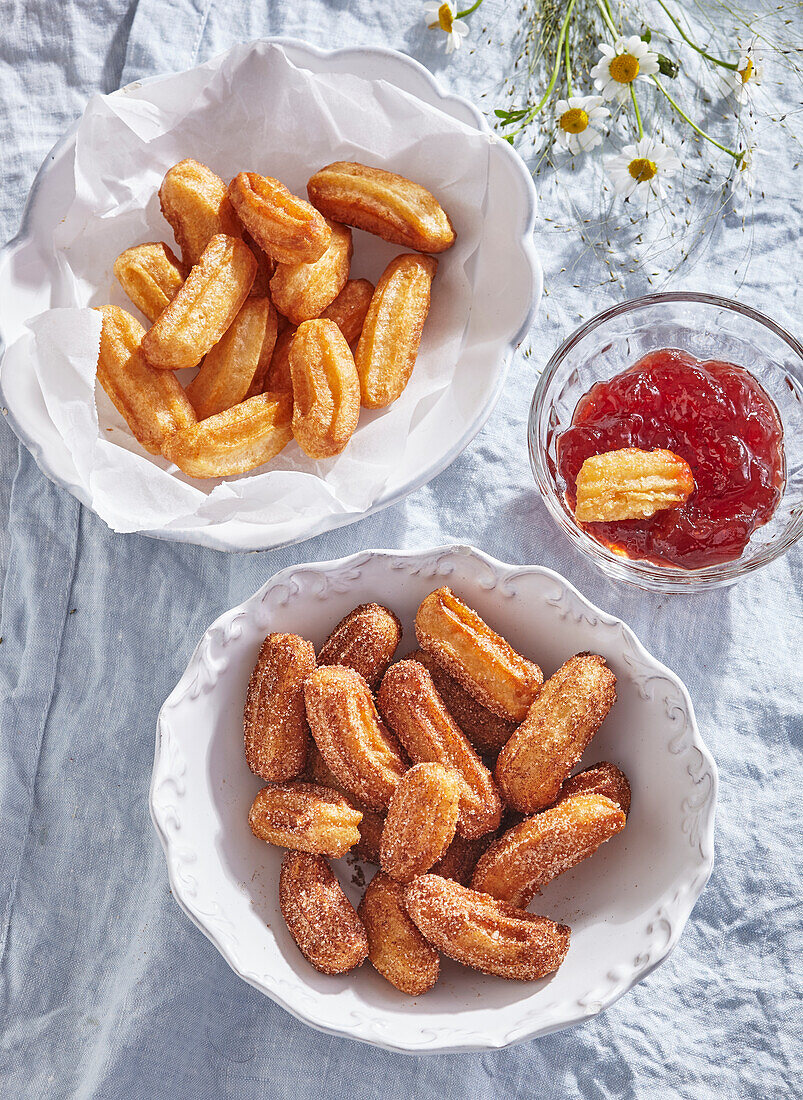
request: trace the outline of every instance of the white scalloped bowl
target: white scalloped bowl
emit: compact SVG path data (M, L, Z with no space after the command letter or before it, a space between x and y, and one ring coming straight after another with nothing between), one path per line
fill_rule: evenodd
M182 678L160 711L150 802L152 818L164 847L173 894L188 915L218 948L236 973L302 1020L322 1030L411 1054L499 1048L580 1022L611 1004L669 956L712 869L717 772L696 726L691 701L680 680L646 652L626 624L594 607L558 574L544 568L505 565L470 547L453 546L417 553L366 551L338 561L290 567L278 573L247 601L221 616L204 634ZM375 599L398 613L405 629L399 655L414 649L413 617L423 596L447 582L520 650L551 674L569 655L586 649L603 654L617 676L618 701L582 760L582 767L606 758L623 767L633 786L633 804L626 829L588 860L553 881L530 908L572 926L571 947L562 968L548 979L526 984L485 976L444 959L438 984L424 997L410 998L393 989L368 964L340 978L320 975L303 959L286 928L278 905L278 873L283 851L254 839L247 822L249 806L261 783L244 761L241 716L247 683L262 640L271 631L297 632L319 646L335 623L357 604ZM355 906L362 892L353 883L355 862L331 861Z
M317 73L349 74L394 85L410 95L410 111L421 101L487 136L488 180L481 239L465 270L472 290L468 318L452 381L437 397L425 398L415 410L402 455L365 509L299 512L293 519L266 525L250 522L246 507L227 519L211 519L203 526L192 515L143 534L232 551L263 549L293 543L353 522L394 503L444 470L468 445L486 421L500 396L512 354L532 324L542 294L542 269L533 244L536 197L531 175L509 144L497 138L475 107L463 98L447 93L424 67L406 55L390 50L364 47L327 52L292 38L271 38L250 43L247 50L259 50L265 42L279 47L297 67ZM24 332L26 321L52 307L78 304L60 272L52 238L75 193L73 170L76 124L48 154L32 186L19 235L0 251L0 347L10 347ZM0 383L9 423L48 477L75 495L86 506L92 508L92 482L80 474L48 412L44 395L24 356L7 356L0 365ZM154 87L167 76L134 83L112 94L147 100ZM110 410L108 424L136 447L124 422Z

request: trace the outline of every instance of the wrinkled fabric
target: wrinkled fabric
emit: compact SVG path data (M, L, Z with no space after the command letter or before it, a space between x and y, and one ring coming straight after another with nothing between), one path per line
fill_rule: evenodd
M45 477L0 421L2 594L0 796L0 1085L7 1100L292 1097L580 1098L657 1097L797 1097L801 1059L801 766L800 671L803 559L799 549L733 588L694 597L647 595L606 579L573 550L551 522L532 482L525 442L526 415L537 374L562 338L603 306L650 289L644 270L613 281L568 228L590 180L583 170L557 184L544 182L536 238L546 272L547 296L488 425L449 469L401 503L359 523L282 551L235 555L116 534ZM629 623L649 650L685 680L720 772L715 869L676 950L665 964L608 1010L579 1027L495 1053L407 1057L316 1033L240 980L174 902L147 807L156 715L206 625L283 566L379 547L417 548L453 540L470 542L506 561L543 564L560 571L598 605ZM337 0L264 3L238 0L4 0L0 44L0 116L4 138L0 238L15 234L36 167L91 94L152 73L182 70L238 42L269 33L303 37L323 47L362 44L401 48L431 68L447 87L488 107L511 60L511 27L518 7L491 0L472 18L469 48L446 59L442 41L424 29L421 6ZM671 284L686 289L710 289L754 303L791 329L799 316L799 233L803 204L793 152L779 128L763 135L766 191L748 223L733 213Z

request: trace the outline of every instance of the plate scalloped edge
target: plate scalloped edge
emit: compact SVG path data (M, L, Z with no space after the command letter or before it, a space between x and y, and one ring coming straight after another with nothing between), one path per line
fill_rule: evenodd
M684 800L682 829L699 858L696 873L656 902L645 923L646 948L643 943L630 965L613 968L607 973L605 984L577 998L539 1006L539 1024L535 1028L525 1014L520 1022L492 1041L486 1034L452 1025L447 1029L427 1026L421 1028L419 1044L402 1044L367 1013L352 1012L347 1037L403 1053L416 1054L498 1049L583 1022L614 1003L667 958L677 944L694 905L711 875L714 856L714 823L718 777L715 763L700 735L687 689L674 673L652 657L625 623L595 606L561 575L542 566L512 566L467 545L451 544L424 551L365 550L341 559L287 567L273 576L249 599L218 617L200 639L181 678L161 708L157 723L155 754L149 800L151 816L165 854L169 880L175 899L241 978L268 995L298 1019L326 1033L344 1036L343 1026L321 1017L319 997L308 988L306 1012L288 1003L281 986L270 974L252 974L236 960L237 939L234 927L216 903L201 909L194 901L198 888L191 872L192 852L175 840L181 824L178 803L183 795L185 760L170 725L170 711L187 696L193 698L212 687L226 662L220 652L242 633L241 619L260 610L267 626L271 606L282 606L304 589L317 598L348 589L369 559L384 558L391 569L445 579L455 570L448 560L456 556L472 558L485 569L479 585L512 598L516 593L515 580L522 575L537 574L553 582L555 594L546 599L562 616L615 632L623 645L623 656L644 699L655 699L662 690L667 719L676 727L666 748L673 754L686 756L686 769L693 784L693 794ZM683 707L672 701L679 693Z
M529 200L516 241L531 276L530 305L522 317L519 327L501 351L502 365L496 385L481 414L449 451L423 473L402 486L382 494L368 509L353 515L335 515L321 528L288 540L258 547L233 547L226 539L205 528L167 529L139 532L147 536L167 541L187 542L225 551L281 548L358 521L398 502L427 483L448 467L483 428L500 398L512 357L533 324L543 293L543 270L533 239L537 206L537 195L532 178L523 161L508 143L496 137L483 116L469 100L445 90L434 75L415 59L399 51L378 47L350 47L328 50L290 36L269 36L249 43L267 42L320 59L349 56L380 56L401 64L445 104L453 104L470 114L477 128L492 138L492 147L518 174ZM0 248L0 277L14 254L35 242L31 230L37 196L43 179L51 164L74 141L79 118L52 147L39 167L25 202L20 227L16 235ZM30 452L40 470L50 479L73 495L86 507L90 506L85 486L49 468L41 442L29 433L9 406L3 413L13 431ZM117 96L175 74L167 73L136 80L109 94ZM0 397L8 407L2 384L2 360L7 346L0 315Z

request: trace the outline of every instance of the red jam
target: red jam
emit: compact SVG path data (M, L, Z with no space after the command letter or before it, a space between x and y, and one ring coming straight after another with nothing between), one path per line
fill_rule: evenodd
M579 401L570 426L558 439L558 472L565 482L567 502L574 511L576 477L586 457L631 446L643 450L668 449L687 461L695 478L695 491L682 507L660 511L649 519L582 524L588 534L627 557L688 568L699 568L739 558L755 529L770 520L781 498L785 477L781 419L769 395L745 369L725 362L701 362L680 350L666 349L650 352L632 367L608 381L596 383Z

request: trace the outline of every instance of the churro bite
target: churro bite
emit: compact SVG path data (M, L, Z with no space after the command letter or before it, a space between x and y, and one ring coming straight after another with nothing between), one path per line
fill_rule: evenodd
M358 672L343 666L319 666L306 680L304 689L307 717L313 737L326 763L341 784L370 809L380 812L386 810L394 790L407 768L406 756L396 739L379 718L370 689Z
M324 643L320 651L319 660L320 665L343 665L356 669L372 689L376 687L390 664L402 636L401 624L393 612L377 603L368 603L355 608L339 622Z
M161 242L150 242L128 248L116 258L113 269L116 278L134 305L152 322L166 309L184 282L188 271L187 266L179 260L168 246Z
M250 678L244 712L245 754L249 769L268 782L280 783L298 776L306 765L310 738L303 696L303 682L316 665L315 654L311 643L293 634L274 633L267 636L261 647L258 659Z
M289 395L265 393L247 399L227 410L209 417L200 422L176 431L163 440L162 454L189 476L201 478L216 477L243 473L262 465L277 455L292 438L292 401Z
M661 510L680 507L694 492L694 478L688 463L673 452L661 449L650 451L633 448L624 448L586 458L577 476L575 517L581 522L608 522L637 519L647 519Z
M279 879L279 894L281 911L290 932L303 955L319 972L330 975L342 974L360 965L368 955L368 940L363 924L325 860L321 857L301 851L288 851L282 863Z
M585 793L593 793L606 796L619 806L625 815L629 815L631 802L631 789L628 779L618 767L606 760L573 775L563 783L556 804L576 794Z
M178 430L191 427L196 421L195 413L184 390L173 374L153 369L147 362L141 348L145 329L131 314L117 306L107 305L101 308L102 324L97 371L97 379L117 409L124 418L136 439L149 453L158 454L164 441Z
M322 855L341 857L359 840L360 812L339 792L310 783L294 781L286 784L270 785L259 791L254 800L249 815L249 824L254 835L267 843Z
M540 668L517 653L507 641L491 629L475 611L460 600L449 587L444 586L431 593L422 601L416 616L415 627L419 645L456 679L475 700L493 713L517 723L521 722L540 690L543 678Z
M523 722L499 754L494 775L507 804L526 814L533 813L552 804L558 796L563 783L609 712L616 698L616 677L600 655L580 654L571 658L546 682Z
M360 387L352 353L338 326L332 321L318 319L304 322L298 327L289 350L289 361L293 392L293 409L292 424L294 437L303 451L312 458L319 459L333 457L341 453L356 429L360 405Z
M242 227L228 199L226 186L222 180L206 166L193 159L185 159L167 171L159 192L162 213L172 228L184 262L189 267L195 265L213 237L219 234L234 237L242 236Z
M569 947L570 931L568 927L497 900L487 894L463 887L455 882L430 873L417 878L405 888L404 904L412 920L432 946L460 963L485 973L516 980L535 980L555 971L561 965Z
M478 752L484 755L495 755L510 738L516 727L515 722L490 711L475 699L466 689L461 682L444 669L431 654L419 649L410 654L408 658L422 664L430 674L436 688L453 719Z
M415 997L426 992L436 983L439 973L439 960L437 952L427 941L410 918L404 904L404 886L379 871L367 888L357 911L367 934L370 961L377 971L401 992Z
M307 190L311 202L329 218L367 231L393 243L425 252L438 253L448 249L454 243L455 233L448 216L435 198L426 188L398 174L358 163L341 161L333 163L319 170L308 181Z
M392 665L384 676L376 701L380 712L413 761L417 763L434 762L457 772L462 782L457 832L468 840L497 829L501 816L501 801L492 777L446 709L426 669L413 661L405 660Z
M417 357L423 329L430 307L431 284L437 269L437 261L433 257L405 254L391 261L378 282L366 315L354 357L360 381L362 406L371 409L384 408L400 396L410 379Z
M268 297L252 297L247 298L228 329L206 356L196 376L186 389L199 420L229 409L244 400L254 386L257 393L263 392L265 378L272 355L277 333L276 313Z
M417 875L425 873L442 857L454 837L457 824L461 793L463 784L457 773L436 763L422 763L410 768L400 780L391 799L381 838L380 857L382 870L392 878L403 883L409 882Z
M172 370L196 366L221 338L234 320L249 294L256 272L256 259L241 239L217 234L211 239L174 298L144 336L142 346L149 363L159 369Z
M324 217L308 203L294 195L278 180L251 172L241 172L230 182L228 196L242 224L259 246L279 264L313 263L322 257L330 243L331 231Z
M312 263L278 264L270 281L270 292L272 300L279 312L294 324L317 318L338 296L347 282L352 254L352 233L348 227L329 221L328 226L331 234L328 247L321 257Z
M593 793L577 793L566 797L556 805L525 820L504 834L479 859L471 881L472 888L489 894L522 909L549 881L593 854L599 846L624 828L626 819L621 807L605 796Z
M375 288L369 280L362 278L347 281L338 295L320 314L321 318L334 321L341 330L349 345L353 347L360 336Z

